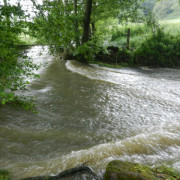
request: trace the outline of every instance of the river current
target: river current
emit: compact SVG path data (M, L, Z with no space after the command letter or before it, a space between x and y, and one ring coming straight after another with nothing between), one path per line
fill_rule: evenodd
M180 69L152 69L144 67L140 68L128 68L116 69L101 67L94 65L85 65L75 61L64 61L49 54L47 48L35 46L28 50L28 56L31 56L36 63L48 64L43 66L36 72L40 74L40 79L31 79L27 92L17 92L28 96L32 96L36 97L38 114L24 110L18 110L10 106L6 106L0 109L0 169L7 169L12 172L13 179L18 179L26 177L44 175L54 175L64 170L83 164L89 165L97 173L102 175L108 162L114 159L126 160L150 165L159 164L164 164L169 165L180 170Z

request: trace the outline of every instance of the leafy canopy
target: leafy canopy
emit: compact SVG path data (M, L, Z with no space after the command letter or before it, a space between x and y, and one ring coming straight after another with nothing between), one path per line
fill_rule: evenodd
M69 54L77 56L79 53L82 57L93 58L92 55L89 56L88 54L93 54L93 49L96 53L101 43L102 47L103 42L107 36L106 35L108 32L100 32L98 25L98 21L105 21L109 18L115 18L119 16L120 22L126 21L130 19L137 19L138 14L139 0L110 0L95 0L92 2L92 6L90 24L89 41L92 41L85 44L87 45L83 45L82 39L84 19L85 19L85 10L86 0L54 0L50 1L48 0L44 0L42 5L38 5L35 0L31 0L36 8L38 9L36 16L33 23L30 23L31 34L45 43L50 45L53 50L59 51L61 46L62 47L67 50ZM86 48L91 46L93 48Z
M32 77L37 76L31 71L39 67L31 62L26 56L18 46L22 43L19 39L19 35L24 32L26 26L24 13L19 3L17 5L13 5L9 4L6 0L4 0L4 4L0 4L0 104L3 105L10 102L17 102L21 105L28 109L30 104L31 103L24 103L23 97L18 97L15 93L16 90L25 90L26 86L29 82L25 80L25 77ZM18 59L21 57L21 61Z

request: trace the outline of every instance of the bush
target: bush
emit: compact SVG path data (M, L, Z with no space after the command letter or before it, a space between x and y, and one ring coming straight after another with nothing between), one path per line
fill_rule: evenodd
M131 64L131 51L130 51L126 49L120 48L122 49L119 49L118 53L117 53L119 61L122 63L126 63Z
M147 39L134 51L133 56L133 60L135 64L140 64L150 66L160 67L158 66L165 67L173 67L180 66L180 37L176 36L173 36L163 32L162 30L158 30L157 32Z
M4 170L0 170L0 180L10 180L10 173L8 171Z
M26 109L32 109L33 107L32 101L27 101L27 99L23 97L16 95L16 90L20 90L24 91L29 82L25 80L26 77L31 78L37 77L39 76L32 72L40 67L38 65L33 63L33 61L26 56L24 51L20 48L21 42L19 39L19 35L20 35L24 32L25 22L22 20L25 18L22 10L19 4L17 6L13 6L7 3L0 7L0 107L8 103L14 103Z
M76 60L87 63L87 62L91 61L95 59L95 55L99 53L99 52L104 49L100 46L100 42L97 41L97 39L90 38L92 39L87 42L81 45L76 48L72 55L74 56Z

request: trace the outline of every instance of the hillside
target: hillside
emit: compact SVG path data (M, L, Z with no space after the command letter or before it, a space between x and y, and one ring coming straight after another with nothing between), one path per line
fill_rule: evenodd
M179 0L165 0L157 2L156 0L146 0L143 4L143 6L153 11L160 20L171 19L179 19L180 17L180 4Z
M180 18L180 4L178 0L174 0L168 1L170 0L166 0L156 3L153 10L156 14L159 19L175 19Z

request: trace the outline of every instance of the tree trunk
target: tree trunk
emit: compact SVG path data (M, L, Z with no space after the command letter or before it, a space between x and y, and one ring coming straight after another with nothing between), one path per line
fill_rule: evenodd
M3 0L4 4L4 6L7 6L7 0Z
M10 27L10 16L8 10L5 15L6 19L7 26ZM6 7L8 7L8 5L7 0L3 0L5 8Z
M65 20L66 20L69 14L68 13L67 7L68 5L68 0L64 0L64 12ZM63 56L66 61L69 55L69 49L67 44L65 47L64 45L64 49ZM67 31L68 28L68 24L65 24L64 27Z
M95 23L93 22L91 23L92 27L92 35L94 35L96 30L95 25Z
M130 29L128 27L127 38L127 48L129 51L130 47Z
M64 10L65 16L68 16L67 6L68 4L68 0L64 0Z
M76 47L80 45L78 33L78 21L77 17L78 19L77 14L77 0L74 0L74 12L76 20L75 18L75 25L74 23L75 27L75 31L76 35L75 33L75 39Z
M84 43L88 41L89 39L90 24L90 20L92 8L92 0L85 0L85 8L84 21L83 34L82 39L82 43Z

